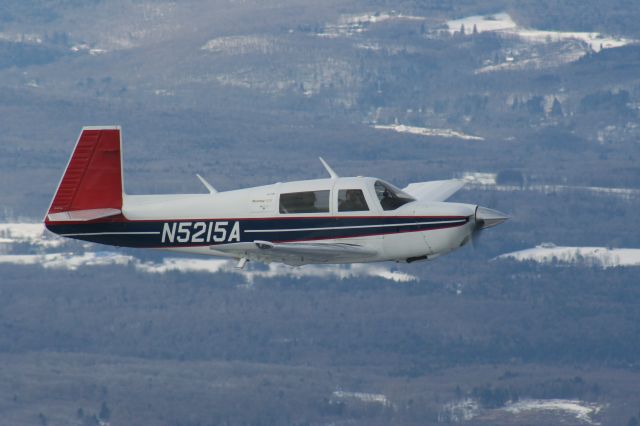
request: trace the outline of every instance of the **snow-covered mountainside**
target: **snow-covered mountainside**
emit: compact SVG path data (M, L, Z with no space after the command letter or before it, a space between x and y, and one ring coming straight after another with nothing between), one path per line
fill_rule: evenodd
M466 33L498 32L506 36L515 36L527 41L538 43L545 43L570 40L577 40L583 42L591 49L596 52L604 49L620 47L637 41L621 37L614 37L595 32L579 32L557 31L540 30L520 27L509 14L504 12L499 14L470 16L465 18L447 21L447 25L449 32L453 34L462 30Z
M631 39L606 35L598 32L553 31L525 28L517 24L507 12L488 15L478 15L447 21L447 27L450 34L479 34L485 32L494 32L505 38L519 39L523 44L506 49L503 60L499 61L488 60L484 66L475 71L480 73L531 68L545 68L575 61L581 58L590 52L599 52L604 49L616 48L638 42ZM535 45L548 45L555 44L557 48L547 51L538 49Z

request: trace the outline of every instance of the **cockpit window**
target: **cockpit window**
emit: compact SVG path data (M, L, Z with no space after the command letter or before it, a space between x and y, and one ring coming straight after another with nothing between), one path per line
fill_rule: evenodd
M358 189L340 189L338 192L338 212L361 211L368 211L369 209L367 204L362 190Z
M319 191L313 191L290 193L280 194L279 207L280 213L329 213L329 206L330 190L321 190Z
M375 184L375 191L381 205L384 210L394 210L407 203L415 201L412 197L392 185L377 181Z

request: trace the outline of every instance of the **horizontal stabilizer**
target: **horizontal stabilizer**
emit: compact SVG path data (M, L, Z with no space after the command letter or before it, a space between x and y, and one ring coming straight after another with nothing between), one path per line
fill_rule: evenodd
M420 201L428 201L437 202L444 201L450 197L465 185L465 181L458 179L454 179L450 180L443 180L426 182L412 183L402 190Z
M120 209L113 209L108 208L104 209L99 209L79 210L47 214L47 218L50 222L67 221L89 221L118 215L122 213Z

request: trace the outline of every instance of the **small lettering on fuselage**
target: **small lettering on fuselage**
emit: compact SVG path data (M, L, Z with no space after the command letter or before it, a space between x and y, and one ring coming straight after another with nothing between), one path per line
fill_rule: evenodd
M237 221L233 222L225 221L216 221L214 222L175 222L169 223L165 222L163 226L161 241L163 243L184 243L196 244L240 242L240 223Z

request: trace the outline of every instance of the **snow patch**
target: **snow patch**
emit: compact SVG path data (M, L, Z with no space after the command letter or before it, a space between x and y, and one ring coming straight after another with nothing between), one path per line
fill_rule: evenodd
M141 272L163 274L170 272L184 272L182 273L197 272L214 273L223 272L230 269L232 266L228 260L212 259L180 258L170 258L165 258L160 262L142 262L137 259L135 261L135 267Z
M163 89L155 89L153 93L157 96L174 96L175 94L175 92L171 90Z
M514 31L517 29L517 25L508 13L500 13L492 15L477 15L448 21L446 24L450 33L453 34L460 31L463 25L464 27L465 34L471 34L475 26L478 33L484 32L507 31L507 30Z
M79 44L71 47L70 50L73 52L84 52L88 53L93 56L108 53L108 50L101 48L95 48L91 47L87 44Z
M333 392L332 396L337 399L344 400L352 399L367 403L375 403L380 404L384 406L391 406L392 404L384 394L378 394L358 392L351 392L338 390Z
M482 186L491 185L496 185L497 174L495 173L468 172L464 172L461 178L468 183L474 185L484 185Z
M74 271L84 266L129 265L134 259L133 257L111 252L87 252L82 254L66 253L58 253L15 255L0 255L0 264L29 265L39 265L45 268L60 269L64 269Z
M272 278L287 277L300 278L309 277L347 279L361 277L376 277L400 283L404 283L419 280L415 276L405 273L391 270L385 267L366 264L338 265L307 265L299 267L292 267L277 263L271 263L264 268L258 267L248 267L244 270L238 270L235 266L236 260L181 258L166 258L161 262L149 262L141 263L136 260L135 267L139 270L150 273L185 272L201 272L216 273L223 272L243 275L248 282L252 282L257 278Z
M570 190L583 190L597 194L614 195L620 196L624 198L630 198L640 196L640 190L632 188L620 188L584 186L549 185L532 185L531 187L542 192L549 193L560 192Z
M598 424L593 421L592 416L598 413L602 408L602 406L594 403L590 403L578 400L554 399L543 400L541 399L524 399L519 401L507 404L502 410L514 414L518 414L529 411L544 411L561 412L575 416L576 419L589 424Z
M506 192L515 191L534 191L549 194L581 191L590 193L594 195L614 196L628 200L635 198L640 197L640 189L630 188L603 187L591 186L558 185L546 184L529 184L521 186L497 184L497 173L471 172L463 172L459 177L467 182L466 189L476 189L502 191Z
M16 43L33 44L42 44L43 40L41 35L33 33L14 33L0 32L0 41L4 41Z
M392 125L373 125L372 127L376 129L387 130L392 130L401 133L406 133L424 136L436 136L450 138L457 138L465 140L477 140L481 141L485 138L478 136L470 135L462 132L450 129L442 129L418 127L399 124L394 124Z
M555 185L531 184L523 187L510 185L494 185L491 189L499 191L511 191L528 190L540 192L546 194L550 194L566 192L584 191L596 195L603 195L620 197L620 198L628 200L640 196L640 190L632 188L589 187L585 186ZM486 184L483 189L487 189L489 188Z
M237 55L252 53L259 53L266 54L273 53L276 48L276 43L272 40L265 37L250 35L244 36L228 36L215 38L210 40L200 48L211 53L221 53Z
M25 243L41 247L48 248L59 247L65 243L63 239L53 236L53 234L45 234L45 229L43 224L39 223L0 223L0 243L5 244Z
M627 267L640 266L640 249L611 249L604 247L557 246L552 243L543 243L533 248L513 252L500 255L495 259L513 259L519 261L532 261L545 264L553 263L570 264L580 264L589 266L605 268L618 267Z
M299 267L292 267L277 263L270 263L265 269L258 267L254 268L249 267L244 270L238 270L235 266L236 260L175 258L166 258L161 262L151 262L141 263L136 261L135 267L139 270L150 273L185 272L201 272L216 273L223 272L243 275L248 282L252 282L257 278L273 278L286 277L301 278L308 277L345 279L361 277L376 277L400 283L404 283L419 280L415 276L401 272L393 271L385 267L364 264L342 265L307 265Z
M443 423L460 423L471 420L476 417L480 408L478 402L470 398L466 398L461 400L448 403L443 406L438 414L438 422Z
M23 241L25 240L34 241L42 237L45 227L40 223L0 223L0 235L11 237L17 240Z
M438 422L443 423L461 423L469 421L475 418L488 419L505 418L500 414L507 413L516 416L530 412L547 412L563 416L573 416L578 420L585 423L595 425L600 424L593 420L593 416L597 415L604 407L604 405L577 400L559 399L535 399L527 398L509 402L503 407L492 409L481 408L479 404L475 399L469 398L464 398L443 405L438 414Z
M320 37L331 38L354 36L356 34L365 32L370 25L388 21L422 21L426 18L418 16L405 15L392 11L390 12L375 12L352 15L341 15L336 24L326 24L323 32L316 34Z

